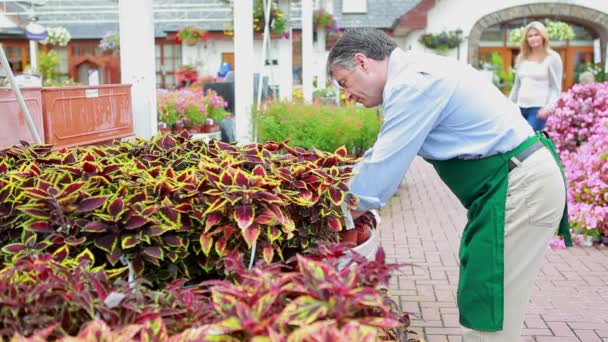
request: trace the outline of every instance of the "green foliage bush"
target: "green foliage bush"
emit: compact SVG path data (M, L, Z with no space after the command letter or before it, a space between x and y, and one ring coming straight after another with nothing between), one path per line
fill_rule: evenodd
M376 109L369 109L357 106L345 106L341 107L312 104L302 104L290 102L273 102L263 110L255 113L255 122L258 141L280 141L289 140L290 145L306 148L315 148L325 151L333 151L344 145L350 153L361 154L373 145L382 124Z

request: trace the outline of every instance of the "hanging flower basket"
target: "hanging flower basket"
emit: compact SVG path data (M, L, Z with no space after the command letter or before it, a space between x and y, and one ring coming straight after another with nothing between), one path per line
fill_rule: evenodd
M419 42L424 46L431 49L435 50L440 53L443 53L450 49L454 48L460 45L463 41L462 34L462 30L456 30L454 31L444 31L438 34L424 34L419 38Z
M179 30L175 39L179 42L183 42L189 46L194 46L200 41L207 42L209 38L209 35L207 31L204 31L197 27L192 25L188 25Z
M333 15L321 8L314 12L313 21L313 26L316 28L323 28L330 31L336 29L337 23Z
M272 3L271 7L271 11L269 19L269 24L270 32L274 34L282 35L286 38L289 38L288 25L288 20L275 3ZM265 26L264 6L262 0L256 0L253 12L253 24L254 32L263 34ZM229 36L234 36L233 22L230 22L224 33Z
M120 51L120 38L119 33L115 32L107 32L102 38L98 47L107 54L111 54L118 55Z
M63 27L52 27L47 30L48 34L46 38L40 43L44 45L50 44L51 45L55 45L63 47L67 45L71 39L71 36L68 30Z

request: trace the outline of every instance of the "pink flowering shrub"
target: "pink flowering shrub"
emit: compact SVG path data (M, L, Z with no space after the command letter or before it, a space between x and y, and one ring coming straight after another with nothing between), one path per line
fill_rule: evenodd
M577 153L573 153L563 160L568 181L568 200L570 224L575 230L586 235L598 236L603 234L608 237L608 119L596 124L595 134L590 137L586 144L582 145Z
M547 122L546 129L549 133L562 159L566 159L569 154L575 151L592 136L596 134L601 120L608 117L608 82L604 83L582 84L575 84L568 92L563 94L559 100L553 112L549 117Z
M169 127L179 127L200 125L204 124L207 118L212 118L217 122L227 114L225 108L227 104L222 97L212 90L208 90L206 94L200 91L185 88L178 90L172 91L164 89L159 89L157 95L157 105L158 121L164 123Z

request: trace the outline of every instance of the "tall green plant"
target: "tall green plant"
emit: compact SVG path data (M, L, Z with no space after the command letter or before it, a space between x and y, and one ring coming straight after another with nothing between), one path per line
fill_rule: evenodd
M349 152L356 154L362 153L373 145L381 126L382 122L378 116L376 110L357 106L346 106L342 107L313 104L304 104L289 102L274 102L266 109L255 113L255 121L258 140L263 141L269 140L278 141L289 140L290 145L306 148L315 148L326 151L333 151L341 146L345 146Z
M59 71L60 63L60 59L58 53L54 50L50 50L47 52L41 51L39 55L38 61L39 67L38 65L39 71L43 77L43 81L44 85L51 85L60 82L61 73Z

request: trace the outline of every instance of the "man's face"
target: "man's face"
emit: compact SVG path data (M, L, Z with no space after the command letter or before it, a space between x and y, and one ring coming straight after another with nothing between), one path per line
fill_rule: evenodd
M347 99L355 101L368 108L375 107L382 103L383 82L379 73L377 62L372 60L361 54L355 55L356 66L352 69L348 70L336 65L331 67L332 75L341 88L345 90Z

